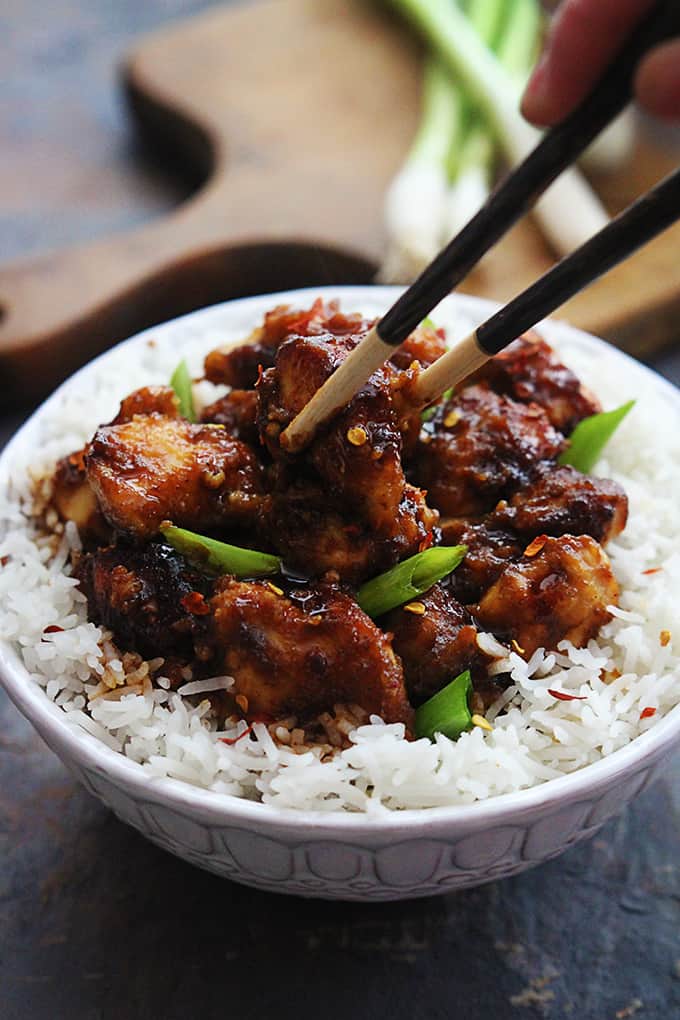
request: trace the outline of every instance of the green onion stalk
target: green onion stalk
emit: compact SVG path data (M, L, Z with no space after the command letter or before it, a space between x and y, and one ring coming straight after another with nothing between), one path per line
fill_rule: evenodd
M531 151L542 136L523 119L519 111L521 87L517 73L486 46L464 12L451 0L387 0L391 5L409 20L486 120L511 166L518 163ZM605 225L608 219L606 212L578 170L571 168L562 174L535 206L534 212L546 238L559 256L571 252ZM505 62L510 46L507 42Z
M420 125L415 139L404 163L392 181L385 198L385 221L387 236L387 253L378 278L384 283L407 283L416 277L438 252L440 245L442 214L448 187L447 162L450 148L461 141L463 124L463 95L451 82L449 73L439 60L431 58L426 61L422 89L422 105Z
M454 143L449 156L450 184L444 206L440 244L444 245L459 232L472 216L484 203L491 189L495 158L495 140L487 125L470 101L466 100L466 126L461 145ZM503 16L508 0L457 0L482 42L496 52L504 29Z

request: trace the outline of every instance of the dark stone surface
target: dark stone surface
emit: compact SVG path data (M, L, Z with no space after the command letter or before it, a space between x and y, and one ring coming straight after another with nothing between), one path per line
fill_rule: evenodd
M4 696L0 693L0 1017L4 1020L139 1020L207 1017L267 1018L280 1011L284 1017L314 1013L335 1018L536 1018L598 1020L669 1018L680 1015L680 758L676 757L664 778L592 841L516 878L442 898L377 906L293 900L256 892L200 872L144 841L79 788ZM149 217L183 197L187 186L143 156L132 138L113 86L117 56L136 33L209 5L202 0L57 0L48 6L37 0L5 0L0 13L0 64L3 68L0 123L0 232L3 257L13 257L120 228ZM664 374L680 383L680 354L668 353L654 363ZM0 416L0 446L21 421Z

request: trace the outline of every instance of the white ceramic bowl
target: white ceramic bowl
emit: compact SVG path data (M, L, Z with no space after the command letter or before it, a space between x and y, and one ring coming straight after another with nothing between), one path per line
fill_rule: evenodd
M595 832L660 774L667 758L680 741L680 705L633 743L581 771L524 791L465 806L401 812L384 817L287 811L195 788L179 781L151 779L143 768L66 721L64 714L30 678L13 648L0 641L0 677L14 703L84 786L113 810L116 815L162 847L207 870L261 889L318 897L367 900L387 900L433 895L511 875L555 856ZM391 288L324 288L248 299L210 308L153 329L126 342L142 351L145 343L170 344L176 353L184 339L208 334L214 344L224 335L245 335L266 309L283 300L304 302L317 295L340 297L346 310L385 311L398 292ZM67 389L87 385L89 365L62 386L21 429L0 458L0 485L6 484L9 458L19 454L29 461L41 417ZM625 355L618 354L632 380L657 389L660 398L680 408L680 392ZM547 323L540 328L548 340L557 338L582 351L601 351L604 343L561 323ZM461 331L486 317L495 307L489 303L461 296L446 300L461 320ZM121 396L137 383L123 382ZM113 357L110 351L97 362Z

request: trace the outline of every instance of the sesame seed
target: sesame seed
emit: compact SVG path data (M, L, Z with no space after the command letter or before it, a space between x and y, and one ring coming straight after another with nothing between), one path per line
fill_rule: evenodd
M284 591L279 587L271 582L267 581L267 586L275 595L280 596L284 596Z
M492 725L488 722L484 716L478 714L474 714L471 718L473 725L478 727L486 731L491 732L493 729Z
M368 441L368 436L365 430L359 426L353 426L347 430L347 438L351 445L359 447L363 445Z
M659 636L659 640L662 647L666 647L670 642L672 636L670 630L662 630Z
M457 411L450 411L445 417L443 423L445 427L450 428L454 427L459 421L461 417Z
M403 606L404 611L411 613L415 615L421 616L425 615L426 611L426 607L423 603L418 601L414 601Z

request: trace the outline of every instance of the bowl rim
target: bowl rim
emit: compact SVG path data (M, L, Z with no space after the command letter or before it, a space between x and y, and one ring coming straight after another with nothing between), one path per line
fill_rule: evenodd
M46 692L30 675L10 642L0 638L0 680L17 708L61 754L110 778L113 783L176 808L212 816L211 824L240 822L253 827L303 832L325 830L329 833L403 837L417 828L419 834L438 828L478 829L517 820L516 816L583 798L596 789L606 788L645 765L646 760L655 761L680 740L680 703L650 729L610 755L566 775L523 789L469 804L399 810L381 809L377 812L319 811L283 808L192 785L180 779L151 777L142 766L69 721L66 713L47 697ZM398 287L340 285L297 289L232 300L203 308L144 330L100 354L68 378L31 415L0 452L0 484L4 483L8 464L17 449L37 427L41 418L98 364L123 347L138 345L164 332L210 320L227 309L252 310L254 316L276 303L312 297L339 298L347 308L348 301L376 300L386 307L404 290ZM538 323L538 329L594 351L606 351L626 363L631 373L647 379L680 410L680 391L673 384L617 348L565 322L551 319ZM455 292L443 301L454 304L466 315L481 320L501 307L495 302Z

